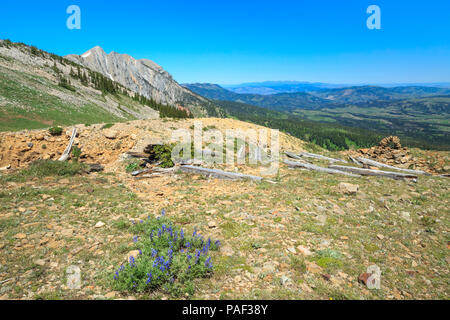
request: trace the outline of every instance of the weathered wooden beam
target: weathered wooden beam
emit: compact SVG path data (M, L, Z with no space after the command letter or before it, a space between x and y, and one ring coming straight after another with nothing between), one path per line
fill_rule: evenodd
M212 169L201 167L189 165L183 165L179 168L185 172L191 172L198 173L204 175L211 176L223 179L230 179L234 180L239 179L248 179L250 180L259 182L263 180L263 178L261 177L243 174L239 173L231 172L224 171L216 169Z
M286 152L283 153L290 158L305 162L305 160L303 158L296 154L295 153L286 151Z
M403 173L387 171L368 169L354 167L344 166L334 165L330 165L329 168L330 168L346 172L350 172L356 174L370 176L378 176L387 177L395 179L417 179L417 175Z
M142 159L149 158L149 154L138 152L129 152L125 153L130 157L133 158L140 158Z
M312 153L305 152L301 152L299 155L302 157L311 158L328 161L332 163L337 162L341 162L346 163L348 162L342 159L336 159Z
M355 159L359 162L367 165L376 167L381 168L385 168L409 173L419 175L426 175L430 176L432 174L419 170L415 170L400 168L392 166L382 163L369 159L359 157Z
M362 163L358 161L354 158L350 156L349 157L349 158L353 163L357 165L362 165L360 166L364 165Z
M313 164L301 162L286 160L282 161L290 167L294 167L295 169L296 167L303 168L310 170L316 171L333 174L339 174L348 176L359 177L358 175L333 169L321 167Z
M59 161L63 161L61 162L68 160L70 155L71 150L74 142L75 137L76 137L77 130L74 126L71 138L68 145L62 155L58 160Z

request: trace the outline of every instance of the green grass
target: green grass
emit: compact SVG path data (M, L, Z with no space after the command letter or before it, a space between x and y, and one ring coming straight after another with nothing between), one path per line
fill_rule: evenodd
M127 113L123 113L125 118L114 115L101 107L89 101L75 92L68 91L42 77L34 76L0 66L0 96L7 101L0 111L0 131L16 131L26 129L39 129L51 126L64 126L81 123L89 124L109 122L116 122L135 119ZM59 92L72 98L72 100L63 100L56 95L49 92L50 89ZM78 101L85 101L80 104L76 104L68 101ZM112 100L120 99L120 94L118 97L111 96ZM92 97L100 99L101 95Z
M68 177L76 175L82 173L86 166L86 165L76 162L67 162L47 160L39 160L31 164L29 168L21 170L15 173L0 177L0 181L6 182L11 181L18 182L22 182L34 178L40 178L52 176Z

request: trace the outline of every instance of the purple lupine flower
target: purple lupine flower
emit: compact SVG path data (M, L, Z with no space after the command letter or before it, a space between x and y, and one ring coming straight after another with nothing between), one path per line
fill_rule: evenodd
M147 274L148 277L146 281L146 284L149 284L150 283L152 279L152 275L151 272Z
M164 210L166 209L162 209L161 214L161 216L165 216L166 211Z

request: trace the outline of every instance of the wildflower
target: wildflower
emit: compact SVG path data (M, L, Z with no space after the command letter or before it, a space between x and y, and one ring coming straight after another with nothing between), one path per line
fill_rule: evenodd
M142 255L142 252L140 248L139 251L139 255Z
M162 209L161 216L165 216L165 209Z
M133 238L133 242L135 242L135 244L138 240L138 236L134 236Z
M210 268L212 268L211 257L208 257L205 261L205 267Z
M219 247L221 244L219 240L216 240L215 243L216 247Z
M157 250L153 249L152 249L151 253L152 257L156 257L157 253Z
M152 279L152 275L151 272L147 274L148 277L146 281L146 284L149 284L150 283Z

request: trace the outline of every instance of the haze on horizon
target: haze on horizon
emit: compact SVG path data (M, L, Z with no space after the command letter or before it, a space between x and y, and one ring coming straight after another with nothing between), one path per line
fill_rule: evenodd
M173 75L179 83L207 82L225 85L267 81L288 80L337 84L376 84L435 83L450 82L450 3L446 1L433 1L424 6L421 0L388 1L384 0L368 1L353 0L345 1L296 1L292 0L268 1L242 1L231 0L226 2L204 1L173 1L169 2L153 1L94 1L80 0L75 3L81 8L82 24L81 30L68 30L66 26L66 8L73 3L68 0L39 3L29 0L19 0L21 6L16 2L3 2L0 6L0 37L26 43L60 55L81 54L98 44L107 52L114 51L128 54L138 59L146 58L156 62ZM381 7L381 30L369 30L366 26L367 15L366 10L371 3Z

